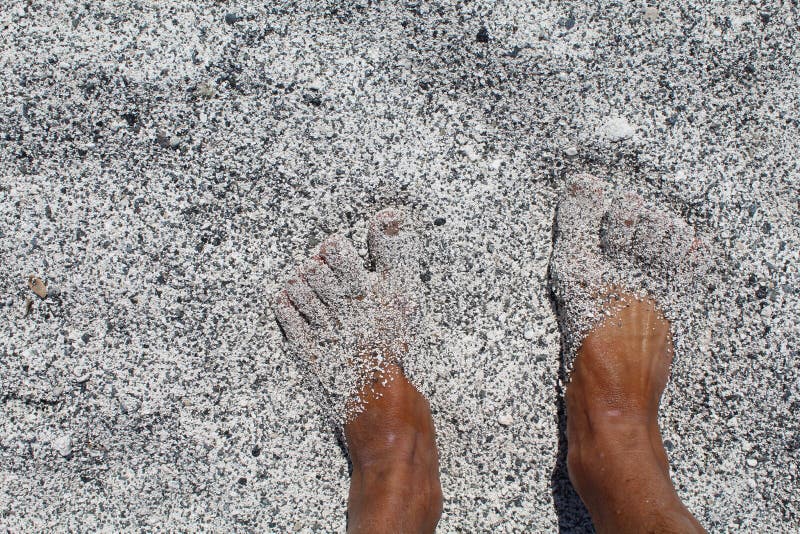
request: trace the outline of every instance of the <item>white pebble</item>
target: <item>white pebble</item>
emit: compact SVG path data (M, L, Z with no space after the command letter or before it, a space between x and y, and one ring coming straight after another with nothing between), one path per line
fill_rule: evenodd
M535 333L533 329L526 329L523 334L525 339L527 340L531 340L535 338Z
M566 148L564 152L567 156L571 157L577 155L578 151L577 147L573 145Z
M510 426L513 422L513 418L511 415L507 414L503 414L498 417L498 423L503 426Z
M64 457L66 457L70 455L72 451L72 439L71 435L67 434L59 437L53 440L51 444L54 449L61 455Z
M610 117L605 123L603 129L603 133L606 138L612 142L619 141L630 138L635 134L635 129L625 118L619 117Z
M653 21L657 19L659 14L657 7L651 6L647 6L644 11L644 19L648 21Z
M753 467L757 466L757 460L753 458L749 458L746 462L749 467Z

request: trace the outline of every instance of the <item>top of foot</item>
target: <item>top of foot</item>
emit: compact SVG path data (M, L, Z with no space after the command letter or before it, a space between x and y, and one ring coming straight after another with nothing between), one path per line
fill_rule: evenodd
M404 213L395 209L385 209L374 216L369 224L368 245L372 269L367 269L350 240L333 234L320 245L318 253L304 263L274 298L274 308L276 317L287 339L290 351L307 370L310 378L319 384L319 391L334 423L339 427L361 412L365 401L371 396L370 384L393 379L387 368L400 365L419 337L415 334L419 308L418 295L418 244L417 237Z
M680 296L689 294L689 289L706 269L708 247L687 223L675 215L647 203L638 195L627 192L607 196L601 181L591 175L581 174L568 180L557 209L555 241L550 264L551 284L559 306L559 317L566 341L566 368L570 371L576 351L591 329L605 318L609 317L632 300L654 299L668 316L682 308Z

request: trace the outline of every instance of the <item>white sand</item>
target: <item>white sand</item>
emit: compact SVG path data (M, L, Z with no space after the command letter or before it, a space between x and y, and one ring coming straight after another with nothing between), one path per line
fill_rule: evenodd
M559 457L560 336L547 280L556 199L567 175L591 171L612 190L630 189L676 213L713 242L719 281L695 297L663 405L662 426L679 495L710 531L789 532L800 530L797 411L800 406L798 264L800 207L798 10L790 5L666 1L645 13L643 4L549 2L537 7L479 2L453 9L450 3L353 8L304 2L290 9L253 2L114 3L31 2L0 9L0 524L14 531L211 529L318 532L343 530L348 480L346 459L296 366L285 352L268 306L272 295L327 234L350 234L365 259L368 216L386 206L401 206L419 223L425 304L435 356L427 381L439 436L445 504L440 532L586 531L589 519L569 488ZM27 286L31 273L43 278L51 293L42 301Z

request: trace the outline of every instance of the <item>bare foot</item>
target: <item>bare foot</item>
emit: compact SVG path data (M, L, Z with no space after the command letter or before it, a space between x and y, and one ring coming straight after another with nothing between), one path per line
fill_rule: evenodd
M671 261L661 241L667 235L674 240L670 253L675 254L677 245L683 247L677 254L678 258L691 256L697 245L693 234L685 223L670 223L677 236L663 233L664 224L675 219L662 213L646 214L639 197L629 197L630 203L620 209L605 210L601 184L591 177L580 176L571 181L559 207L557 240L551 266L551 272L562 315L562 325L566 336L580 336L568 344L577 348L570 381L566 391L568 452L567 461L571 481L587 507L599 532L705 532L701 526L680 501L670 480L668 459L663 446L657 420L660 398L668 380L673 354L669 323L652 300L614 289L608 282L605 271L621 265L613 259L623 254L628 262L648 262L662 269Z
M353 467L348 506L348 532L433 532L441 514L442 500L434 426L428 402L406 378L402 370L402 363L415 341L414 323L419 312L415 293L418 276L416 237L401 211L387 209L376 214L369 226L368 246L376 271L365 270L350 240L337 236L329 237L320 247L319 254L303 265L275 298L275 313L292 351L313 378L335 424L342 425Z

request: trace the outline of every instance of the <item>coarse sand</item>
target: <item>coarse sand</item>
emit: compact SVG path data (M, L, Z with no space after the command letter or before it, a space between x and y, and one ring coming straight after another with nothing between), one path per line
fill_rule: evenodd
M430 358L419 359L437 430L445 504L439 532L587 532L592 527L564 469L562 340L548 270L556 236L556 205L570 178L586 173L596 176L609 197L629 192L606 217L626 217L640 206L654 206L684 223L708 245L709 275L688 295L675 327L683 330L659 419L677 491L688 507L711 532L797 532L800 528L799 450L800 226L800 14L795 2L463 2L88 2L31 0L0 8L0 531L195 531L342 532L349 483L347 458L315 393L284 342L270 307L274 296L331 233L351 240L363 265L369 265L368 221L386 206L404 210L418 237L419 301ZM624 232L604 231L601 243L610 258L631 240ZM668 272L663 262L641 276Z

